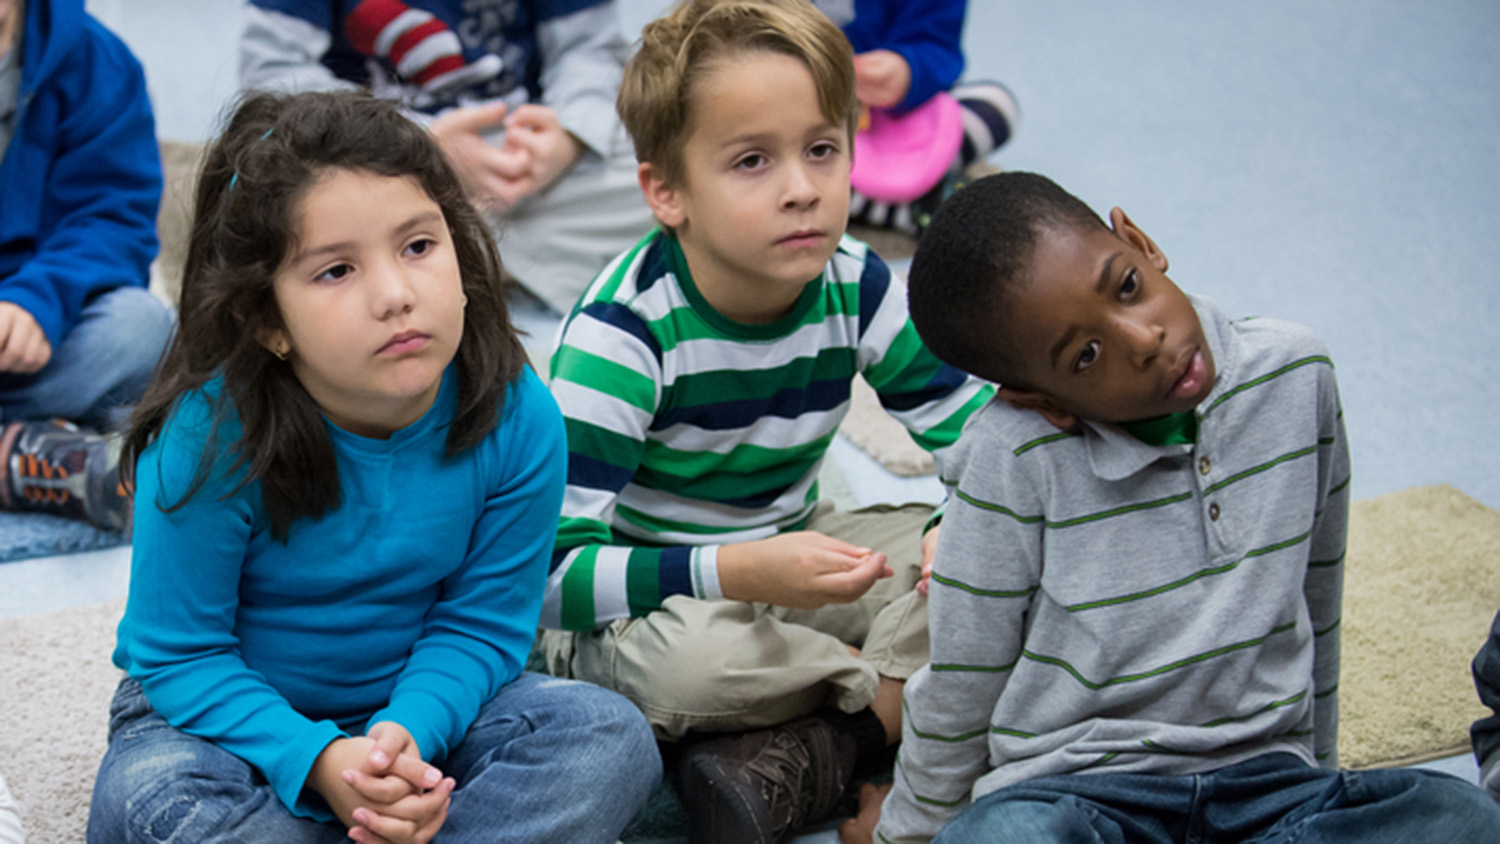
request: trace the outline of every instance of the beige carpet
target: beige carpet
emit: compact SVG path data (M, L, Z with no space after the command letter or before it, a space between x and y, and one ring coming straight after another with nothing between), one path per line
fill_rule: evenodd
M1487 634L1489 622L1500 603L1500 515L1446 486L1418 488L1355 503L1351 529L1344 620L1341 753L1346 767L1389 765L1468 752L1467 726L1484 711L1473 690L1467 665ZM108 661L123 600L0 622L0 764L22 809L30 840L38 844L82 841L91 784L104 748L108 703L118 676Z

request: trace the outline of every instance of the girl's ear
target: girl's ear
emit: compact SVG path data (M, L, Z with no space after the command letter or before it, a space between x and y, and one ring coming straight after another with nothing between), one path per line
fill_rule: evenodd
M649 162L638 164L638 180L645 199L657 218L665 225L672 228L680 227L685 219L680 192L666 181L660 169Z
M1168 268L1168 260L1164 253L1144 231L1130 219L1122 209L1117 206L1112 209L1109 216L1112 228L1116 234L1144 255L1159 272L1166 272Z
M293 348L283 329L275 329L273 330L263 330L257 334L257 342L280 360L285 360Z
M997 391L996 395L1017 409L1034 411L1039 413L1049 422L1061 430L1072 430L1077 427L1078 421L1076 415L1060 406L1052 396L1042 392L1027 389L1001 386Z

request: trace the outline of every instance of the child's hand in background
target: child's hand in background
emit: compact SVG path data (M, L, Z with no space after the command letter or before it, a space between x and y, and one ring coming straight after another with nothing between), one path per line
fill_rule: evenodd
M900 103L906 96L911 84L911 68L905 59L894 51L879 49L856 55L854 61L857 99L867 106L879 108L891 108Z

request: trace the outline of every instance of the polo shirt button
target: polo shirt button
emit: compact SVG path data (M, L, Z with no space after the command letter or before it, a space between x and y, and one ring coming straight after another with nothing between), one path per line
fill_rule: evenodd
M1218 503L1211 503L1209 510L1210 520L1217 521L1220 515L1220 508Z
M1208 475L1211 469L1211 462L1209 458L1205 456L1200 458L1199 465L1200 473L1205 476Z

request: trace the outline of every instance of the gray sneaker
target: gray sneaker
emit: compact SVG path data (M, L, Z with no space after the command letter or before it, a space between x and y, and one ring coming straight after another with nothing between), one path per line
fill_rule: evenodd
M795 829L829 819L851 781L856 755L855 739L839 734L826 720L812 716L777 727L702 739L684 749L677 771L679 793L687 814L689 840L695 844L774 844L788 840Z
M39 512L79 519L106 530L126 532L132 522L132 501L120 480L118 468L122 439L117 435L102 435L61 420L10 423L0 428L0 509Z

